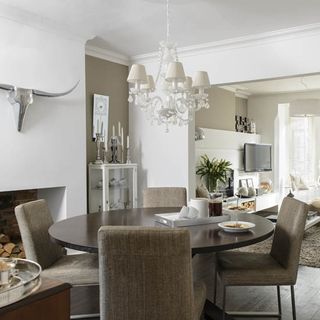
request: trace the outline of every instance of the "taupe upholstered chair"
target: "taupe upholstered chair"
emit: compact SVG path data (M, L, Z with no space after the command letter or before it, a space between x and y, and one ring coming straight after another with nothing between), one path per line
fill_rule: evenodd
M294 288L296 282L299 262L300 252L308 210L308 205L293 198L286 197L283 201L278 217L271 250L270 254L249 253L235 252L226 252L217 254L217 275L223 286L222 307L225 311L226 291L227 286L276 286L278 298L278 312L277 317L281 317L281 309L280 286L287 285L291 286L291 295L293 319L296 319ZM233 315L244 316L244 314L233 312L229 313ZM262 317L266 316L266 313L255 314Z
M187 203L187 193L186 188L180 187L157 187L153 188L148 188L144 190L143 195L143 207L147 208L149 207L153 208L158 207L184 207Z
M192 277L190 238L189 231L181 229L150 228L138 227L116 227L106 226L100 228L98 234L99 256L100 288L100 308L101 320L143 320L147 319L158 320L195 320L200 318L205 303L206 291L204 284L200 282L193 284Z
M85 254L65 255L64 250L61 246L51 241L48 231L53 222L50 212L45 200L37 200L20 205L15 208L15 212L27 258L39 263L43 269L42 274L44 277L56 279L72 284L73 286L86 285L98 285L98 259L97 255L91 254Z

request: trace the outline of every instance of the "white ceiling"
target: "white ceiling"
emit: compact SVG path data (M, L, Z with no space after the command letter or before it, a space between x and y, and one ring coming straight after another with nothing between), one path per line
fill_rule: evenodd
M157 51L159 41L165 37L165 0L13 0L0 0L0 4L12 6L35 14L45 19L49 19L78 33L92 34L98 37L90 43L105 49L112 50L130 56ZM227 39L320 22L320 0L270 0L266 1L258 0L171 0L172 32L172 38L181 46L186 46Z
M252 82L236 84L224 86L219 86L221 88L238 93L239 95L248 96L253 95L276 94L281 93L300 92L305 91L320 90L320 74L315 74L317 75L302 76L290 78L261 81Z

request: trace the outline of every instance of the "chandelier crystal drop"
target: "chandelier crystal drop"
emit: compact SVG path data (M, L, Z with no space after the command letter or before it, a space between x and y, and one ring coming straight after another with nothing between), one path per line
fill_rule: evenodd
M197 71L193 79L185 74L183 65L178 59L176 43L170 41L170 21L169 0L166 0L166 11L167 29L166 40L160 42L159 53L159 66L155 82L152 75L147 75L144 65L140 64L133 64L130 70L127 81L132 85L129 91L129 96L128 101L146 112L148 118L151 122L160 125L165 125L167 133L170 125L176 125L181 126L186 125L193 120L194 112L204 108L209 108L208 95L205 91L210 85L208 74L204 71Z

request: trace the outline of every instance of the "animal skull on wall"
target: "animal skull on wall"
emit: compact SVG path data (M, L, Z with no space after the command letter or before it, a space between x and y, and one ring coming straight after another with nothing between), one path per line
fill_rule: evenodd
M33 103L33 96L52 97L60 97L68 94L72 92L76 88L79 83L79 80L70 90L60 93L51 93L38 90L32 89L19 88L11 85L0 84L0 89L8 91L8 100L12 105L14 109L14 113L17 126L17 130L20 132L22 128L23 122L27 108Z

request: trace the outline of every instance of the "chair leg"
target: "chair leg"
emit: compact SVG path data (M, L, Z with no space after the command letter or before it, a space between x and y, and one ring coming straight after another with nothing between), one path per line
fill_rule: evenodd
M214 292L213 299L213 303L216 304L217 290L217 270L215 270L214 281Z
M281 318L282 313L281 300L280 286L277 286L277 293L278 309L278 313Z
M223 289L222 302L222 309L223 315L222 320L225 320L226 318L225 308L226 300L226 287L227 286L223 285Z
M290 286L291 290L291 296L292 308L292 312L293 320L296 320L296 312L295 301L295 297L294 286L292 286L294 285Z

